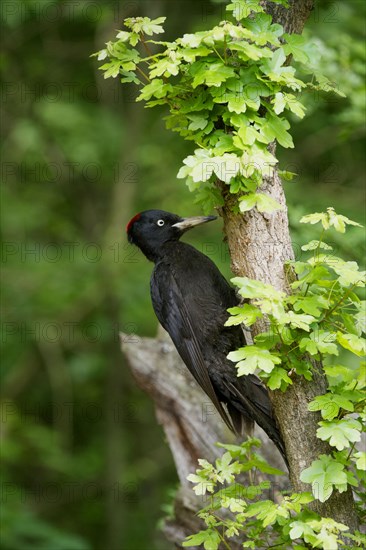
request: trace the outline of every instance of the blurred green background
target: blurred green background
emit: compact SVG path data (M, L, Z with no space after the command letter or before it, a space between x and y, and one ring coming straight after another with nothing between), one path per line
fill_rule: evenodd
M183 157L191 152L192 145L164 129L164 111L133 103L136 91L133 85L123 88L117 79L104 81L95 58L88 57L115 36L125 17L137 15L167 16L166 39L211 26L223 17L223 3L197 0L114 1L3 0L2 5L2 222L2 412L1 547L5 550L162 550L170 548L157 527L178 481L169 449L155 420L152 404L136 386L120 352L118 333L155 335L157 323L149 299L150 264L126 243L124 228L130 217L142 209L160 208L186 215L200 214L192 196L176 175ZM365 127L364 102L365 51L363 41L366 3L362 0L343 2L317 2L305 31L326 44L320 47L324 72L346 93L347 97L307 94L308 117L292 126L296 150L279 151L282 167L299 174L293 182L285 183L295 250L317 230L298 226L299 216L330 206L363 224ZM221 270L229 277L229 260L218 221L192 233L187 239L216 261ZM354 229L341 241L335 240L336 248L348 258L363 259L363 231Z

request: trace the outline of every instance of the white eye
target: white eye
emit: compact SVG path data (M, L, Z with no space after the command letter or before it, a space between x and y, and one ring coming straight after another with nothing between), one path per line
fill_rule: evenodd
M163 226L165 222L163 221L165 220L160 219L157 221L157 225L161 227L162 226Z

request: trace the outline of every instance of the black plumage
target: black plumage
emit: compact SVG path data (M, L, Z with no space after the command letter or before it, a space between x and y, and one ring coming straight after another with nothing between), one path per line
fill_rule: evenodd
M151 278L151 296L154 309L160 323L170 335L180 356L196 380L215 406L228 427L238 434L242 433L243 423L250 430L256 421L274 442L286 461L283 442L274 417L267 390L256 376L252 375L238 378L233 363L226 358L228 353L246 344L244 333L240 326L224 327L229 315L226 309L236 306L239 302L234 290L209 258L188 244L179 241L180 236L191 227L213 220L214 216L205 217L185 218L160 210L148 210L136 215L127 226L128 240L139 247L148 259L154 262L155 266Z

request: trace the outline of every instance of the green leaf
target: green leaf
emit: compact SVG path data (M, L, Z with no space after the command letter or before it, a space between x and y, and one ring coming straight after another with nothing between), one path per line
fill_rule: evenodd
M356 306L358 310L358 311L354 316L355 325L358 333L360 336L362 333L366 333L366 302L364 301L360 301Z
M117 38L123 42L125 42L129 41L131 34L130 32L124 31L119 31L116 36Z
M108 53L107 49L103 49L101 50L95 54L92 54L92 56L98 55L97 56L98 61L104 60L108 55Z
M305 47L307 43L307 39L303 35L293 34L284 34L284 39L285 37L286 43L283 47L285 54L288 55L292 54L295 60L305 64L309 62L309 57L305 51Z
M196 61L197 57L205 57L211 54L212 50L211 49L207 47L202 45L203 46L189 48L185 48L177 51L177 58L181 60L182 58L185 62L189 63L192 63Z
M307 547L295 545L295 549L300 548L302 550L310 546L313 548L321 548L324 550L337 550L340 539L338 538L339 532L349 530L346 525L336 522L332 518L311 519L311 517L306 519L306 521L293 521L290 525L291 528L289 534L291 539L294 540L301 537L307 543Z
M353 221L346 217L345 216L336 214L336 213L333 208L327 208L327 210L329 221L329 225L334 227L337 231L343 233L345 232L346 224L355 226L362 227L359 223Z
M321 241L315 240L313 240L311 241L305 245L301 246L302 251L315 250L319 248L327 250L333 250L332 247L325 243Z
M236 155L232 153L225 153L222 155L213 157L212 161L214 164L214 172L218 178L226 183L230 183L233 177L234 177L239 173L241 173L241 165L240 158Z
M276 115L267 114L265 123L261 127L261 132L269 141L277 140L279 144L286 148L293 148L294 146L293 141L291 135L287 131L290 126L289 122L285 119L281 118Z
M257 319L262 317L261 311L256 307L250 304L244 304L241 306L234 307L227 310L232 316L226 321L225 326L230 326L242 324L242 323L250 327Z
M273 167L277 163L277 159L267 150L265 146L254 143L250 149L245 149L241 158L242 170L241 169L242 174L245 178L249 178L256 172L259 174L260 178L268 176L269 177L273 177Z
M105 64L100 67L100 69L104 71L104 79L106 79L110 77L114 78L118 76L120 71L121 65L120 61L118 60L112 60L114 61Z
M202 130L207 126L208 122L208 114L204 113L202 114L192 114L188 115L188 119L191 121L188 127L189 130L193 131Z
M306 107L292 94L288 93L285 94L287 108L301 119L305 116Z
M359 271L357 263L352 261L346 262L340 258L323 254L319 254L317 257L309 260L309 264L323 263L327 264L333 271L339 275L338 281L341 286L347 287L351 285L358 286L363 286L365 278L366 272L364 271Z
M283 475L282 471L269 465L264 459L255 453L254 453L252 457L243 466L243 471L247 471L254 468L261 472L273 475Z
M274 199L268 195L263 193L256 193L256 198L257 208L259 212L262 212L271 213L278 210L283 210L283 206Z
M318 396L308 404L308 411L316 411L321 410L321 414L323 419L327 420L331 420L338 416L339 412L341 408L350 412L354 412L354 407L352 402L347 399L344 396L337 394L328 393L324 395Z
M245 22L246 28L250 30L254 34L255 42L259 45L266 45L268 42L275 46L281 45L278 39L283 33L283 27L278 24L272 24L272 18L269 14L261 13L257 14L255 18L249 19Z
M246 506L246 502L242 499L225 496L221 499L221 505L226 508L235 513L235 512L239 512L239 513L243 512Z
M313 283L319 284L320 280L329 278L329 271L326 267L316 264L313 268L308 264L310 263L296 262L294 264L295 272L301 275L301 279L291 284L292 288L295 289L301 287L305 283L309 285Z
M208 480L201 476L194 474L189 474L191 475L187 476L187 480L193 482L191 483L195 483L195 487L193 489L196 495L200 496L201 495L205 495L207 491L208 492L213 493L214 491L214 484L212 481Z
M150 76L151 79L164 75L166 77L173 75L178 75L179 71L180 60L176 58L175 59L171 58L162 58L155 63L151 65ZM176 52L171 52L174 53Z
M272 390L279 389L283 391L290 385L292 384L292 381L288 374L286 370L280 367L276 367L272 372L270 376L266 381L267 386Z
M235 285L239 287L239 294L245 298L255 299L256 304L260 307L262 313L272 315L276 318L280 317L284 312L283 300L286 295L282 292L277 290L271 285L244 277L238 277L231 280ZM274 335L272 334L271 338L273 339Z
M136 84L139 84L140 82L138 78L136 76L134 72L130 71L121 71L121 75L123 75L123 77L121 79L121 83L128 83L132 82Z
M240 376L254 373L257 368L269 374L277 364L281 363L281 359L277 356L270 353L268 350L260 348L256 346L247 346L228 354L228 359L234 362L239 361L236 365L238 371L237 376Z
M184 34L183 37L178 39L177 42L181 44L182 46L187 47L196 48L200 46L202 41L203 37L197 33L195 34Z
M224 205L223 197L219 189L210 185L206 185L204 186L200 186L199 190L196 192L195 203L200 204L203 211L204 215L209 215L215 208L220 207Z
M326 354L338 355L338 350L337 345L333 343L337 336L329 331L319 330L318 331L311 333L309 337L301 338L299 345L301 351L306 351L312 355L316 355L320 352Z
M123 21L127 27L132 29L134 33L141 33L146 34L150 36L154 34L159 34L164 32L163 28L160 24L165 22L166 17L161 17L152 20L147 17L134 17L132 18L127 18Z
M217 550L219 546L221 539L219 533L215 530L211 529L207 529L196 534L188 536L186 540L182 544L183 547L188 547L195 546L203 544L204 550Z
M347 476L344 470L344 465L338 462L329 455L320 455L319 459L313 462L310 467L302 471L299 479L305 483L311 483L314 497L324 503L331 495L333 491L333 487L336 487L340 492L344 492L347 488Z
M281 210L283 207L274 199L268 195L261 193L250 193L245 195L239 199L240 201L239 207L241 212L244 212L250 210L256 206L259 212L264 212L271 213L277 210Z
M257 519L262 519L266 518L269 513L273 508L275 506L273 502L269 500L263 500L250 504L245 512L245 516L250 517L256 516L259 518Z
M239 144L240 146L244 145L253 145L254 143L260 136L259 132L252 126L249 124L247 125L241 125L238 131L237 130L237 134L240 138L241 143Z
M366 470L366 452L359 451L355 453L354 452L353 458L357 459L356 460L356 465L357 469L364 471Z
M338 331L337 334L337 340L343 348L347 349L353 353L358 356L364 356L366 353L366 342L364 338L359 337L354 334L344 334Z
M274 346L279 344L282 343L279 335L274 333L273 331L268 331L270 332L261 333L255 336L254 339L255 344L264 349L266 349L271 350Z
M316 213L304 216L300 219L300 223L308 223L313 224L321 222L325 230L332 226L339 232L344 233L346 225L351 225L355 226L362 227L362 225L356 222L355 222L344 216L336 214L333 207L328 207L326 212Z
M216 144L215 145L214 151L218 156L226 152L230 152L234 150L235 148L233 144L233 139L231 135L225 134L224 133L220 134L216 133L220 136Z
M247 104L243 97L239 95L232 93L227 95L225 98L227 100L228 104L228 109L230 112L234 112L238 114L243 113L245 112L247 108Z
M232 11L235 19L239 21L248 17L252 11L257 13L263 11L263 9L260 5L259 0L252 0L249 2L246 0L233 0L233 2L227 5L226 10L228 11Z
M239 288L239 293L245 298L269 298L282 301L286 297L285 293L277 290L271 285L257 280L251 279L247 277L236 277L231 279L231 282Z
M226 452L222 457L216 460L217 480L218 482L223 484L226 483L233 483L235 480L235 475L241 472L241 468L238 462L232 462L232 457L230 452Z
M342 314L342 318L340 322L343 323L343 324L345 328L349 333L354 334L358 336L360 335L360 333L357 328L355 322L355 316L350 314L343 311Z
M200 149L195 150L194 155L190 155L183 160L183 163L189 168L182 167L179 171L177 175L178 178L182 178L190 175L194 182L203 182L208 180L211 176L213 172L214 168L214 163L209 153L206 150Z
M255 105L257 105L257 100L263 97L269 97L272 93L272 88L270 83L265 82L261 79L259 79L259 72L257 66L245 67L247 66L241 68L239 73L240 77L239 81L241 88L243 96L248 103L248 106L250 100L255 102ZM254 110L257 110L259 108L254 106Z
M274 110L274 111L277 115L284 111L284 110L286 106L286 101L282 92L277 92L279 93L276 93L273 100Z
M310 331L310 324L314 322L315 318L311 315L301 314L297 314L292 311L289 311L278 317L278 324L283 325L288 324L294 328L298 328L304 330L308 332Z
M168 92L173 90L172 86L164 83L163 79L153 79L149 84L145 85L140 94L135 101L145 100L146 101L153 97L161 98L166 96Z
M319 422L319 426L321 426L317 431L317 437L324 441L329 441L329 445L336 447L338 451L342 451L344 449L349 447L351 443L359 442L361 438L361 433L362 426L356 419L350 419L335 420L331 422Z
M330 386L336 386L343 382L347 383L354 379L354 372L346 366L340 365L334 365L328 366L324 366L324 370L329 380Z
M186 539L187 540L183 541L182 546L185 547L196 546L202 544L207 538L207 531L200 531L200 532L193 535L189 535Z
M203 149L197 149L194 154L189 156L183 161L185 166L180 169L177 176L179 178L190 176L194 182L203 182L209 180L213 173L222 181L229 183L241 170L241 165L240 158L236 155L232 153L224 153L220 156L212 156L210 151L207 151ZM201 118L197 118L194 122L201 125L203 121Z
M246 60L250 59L256 61L264 57L267 58L272 56L271 49L264 47L259 47L245 40L239 41L228 42L228 48L233 51L237 51L239 58Z
M286 56L282 47L276 50L273 55L271 59L266 59L263 63L261 67L267 75L272 75L276 73L280 73L282 67L286 60Z
M249 193L242 197L240 197L240 202L239 207L242 213L243 212L248 211L252 209L256 206L256 194L254 193Z
M218 87L228 79L235 76L235 72L233 68L220 61L209 63L206 61L197 61L191 65L190 72L193 76L192 87L195 88L200 85L204 84L209 87L213 86Z
M284 170L278 170L278 175L283 179L287 181L290 181L299 174L296 174L296 173Z
M209 536L207 540L204 543L204 549L207 550L217 550L221 541L221 539L220 534L216 531L211 531Z
M295 311L299 311L300 310L310 315L317 317L321 315L323 309L328 309L329 305L327 301L323 296L319 295L302 296L300 295L291 295L288 301L292 304Z
M303 118L305 115L305 108L303 104L292 94L287 93L285 94L281 92L277 92L274 97L272 102L274 106L274 111L277 115L284 111L285 108L288 108L290 110L300 118Z
M316 224L317 223L321 222L324 228L324 229L328 229L329 227L328 215L325 213L312 213L314 214L309 214L304 216L300 219L300 223Z
M307 522L299 521L293 521L290 525L291 528L289 532L290 538L293 540L298 539L302 537L303 538L310 536L314 536L315 534L313 530Z

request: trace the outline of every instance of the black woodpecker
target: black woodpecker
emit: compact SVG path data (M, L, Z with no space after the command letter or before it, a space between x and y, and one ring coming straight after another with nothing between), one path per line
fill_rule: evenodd
M183 218L177 215L161 210L148 210L135 215L129 222L126 229L129 242L139 247L148 260L154 262L155 266L152 272L150 290L153 307L160 323L169 334L180 356L198 383L213 403L228 427L236 434L241 434L244 427L252 429L255 422L263 429L276 445L287 463L284 446L272 409L267 390L255 374L238 378L233 363L227 359L228 353L246 345L245 336L240 326L224 327L229 315L227 309L238 305L239 301L234 290L209 258L188 244L179 240L183 233L195 226L214 220L216 216Z

